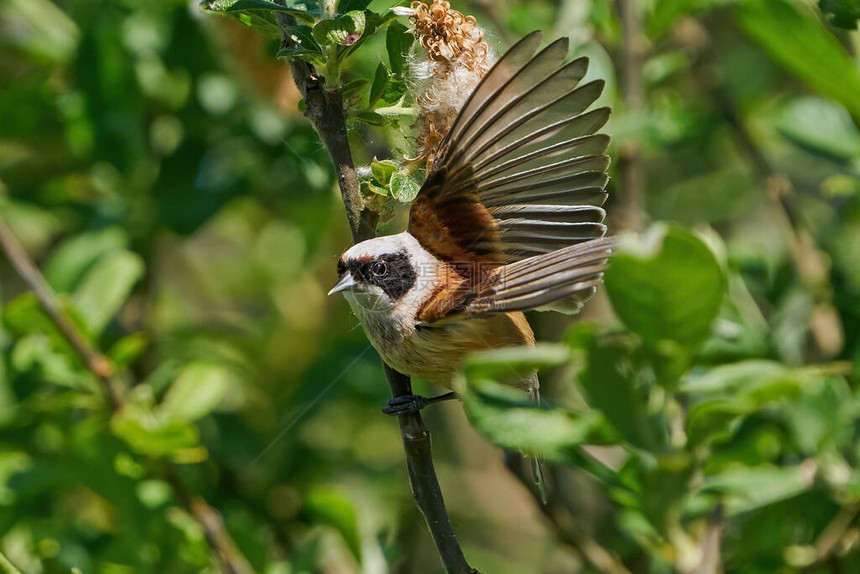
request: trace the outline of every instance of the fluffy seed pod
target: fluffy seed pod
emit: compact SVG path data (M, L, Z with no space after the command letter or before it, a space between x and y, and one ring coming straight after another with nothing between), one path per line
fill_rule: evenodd
M411 30L421 48L414 51L410 59L411 82L420 110L415 126L418 130L417 143L419 154L416 159L426 158L429 166L432 162L432 152L437 143L444 137L469 95L493 64L492 54L474 17L452 9L447 1L433 0L429 5L419 1L412 2L410 8L395 8L396 13L409 16Z

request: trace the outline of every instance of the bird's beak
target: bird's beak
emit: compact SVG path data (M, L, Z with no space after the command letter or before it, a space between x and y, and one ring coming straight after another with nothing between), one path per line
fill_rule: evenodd
M329 296L336 293L341 292L352 289L354 287L358 284L355 280L350 272L347 272L343 274L335 285L328 293Z

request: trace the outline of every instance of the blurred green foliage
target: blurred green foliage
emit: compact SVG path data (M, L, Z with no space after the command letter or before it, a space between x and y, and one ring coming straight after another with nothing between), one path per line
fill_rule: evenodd
M221 567L197 523L168 484L168 465L224 517L227 528L255 571L270 573L439 573L440 567L418 510L412 505L397 425L377 413L387 397L380 364L342 300L326 300L336 258L349 241L330 161L300 109L286 66L273 60L280 47L268 0L212 0L209 13L184 0L6 0L0 4L0 213L36 260L82 332L109 357L128 389L127 405L112 415L100 395L100 389L5 260L0 268L0 572L213 572ZM429 411L443 491L468 560L484 573L595 571L595 546L632 572L693 572L717 537L727 573L860 571L860 51L855 0L656 0L642 4L643 109L630 109L620 98L622 36L615 5L602 0L475 2L454 4L475 15L496 49L537 27L549 38L568 34L580 53L591 56L590 76L606 78L615 156L639 149L647 177L647 216L655 223L642 237L624 241L607 274L605 289L571 328L566 318L539 314L532 317L540 339L561 343L472 357L462 369L463 409L455 403ZM395 161L409 151L412 117L403 57L412 48L404 23L382 1L341 0L337 17L325 19L315 2L289 2L297 44L280 57L311 61L344 87L356 162L367 168L362 190L399 225L422 176ZM546 458L552 498L544 520L526 488L501 466L499 450L481 438ZM539 408L494 382L514 369L541 367L545 405ZM609 225L623 184L622 162L614 162ZM210 12L232 10L239 21Z

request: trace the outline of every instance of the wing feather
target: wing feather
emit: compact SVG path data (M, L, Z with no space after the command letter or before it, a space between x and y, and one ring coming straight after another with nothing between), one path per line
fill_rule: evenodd
M457 287L457 297L471 302L468 313L476 313L489 304L491 312L532 309L562 300L577 308L600 281L610 245L601 238L606 234L604 203L606 196L609 136L598 132L608 122L610 108L589 109L602 92L605 82L598 80L580 84L588 69L588 60L580 57L565 64L569 40L561 38L539 51L540 32L526 36L499 59L465 103L451 129L434 152L427 180L413 203L408 231L429 251L455 269L471 269L489 263L490 273L461 272L463 283ZM434 319L445 313L432 312Z

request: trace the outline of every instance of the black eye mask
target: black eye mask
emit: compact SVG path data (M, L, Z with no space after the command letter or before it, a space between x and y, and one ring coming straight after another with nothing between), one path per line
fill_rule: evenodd
M348 262L348 269L363 283L377 285L392 299L399 299L413 287L417 279L417 274L406 254L400 253L383 254L376 259L368 262ZM384 273L379 273L380 269L379 263L384 264Z

